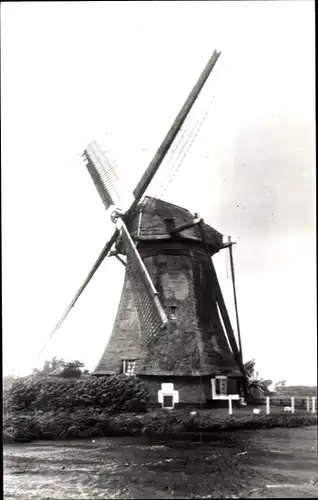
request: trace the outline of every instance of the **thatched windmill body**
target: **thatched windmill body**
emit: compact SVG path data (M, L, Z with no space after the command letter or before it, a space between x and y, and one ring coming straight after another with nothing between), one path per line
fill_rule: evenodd
M212 56L160 147L133 192L134 200L126 212L118 209L118 196L114 187L112 166L95 142L89 144L83 154L87 168L115 226L114 233L103 249L95 264L56 328L60 326L96 271L107 256L116 255L126 267L124 283L119 306L113 329L105 350L95 371L95 375L108 375L122 373L139 377L149 385L153 405L170 407L186 404L201 404L223 401L230 397L238 399L245 380L241 352L237 345L211 257L226 246L220 233L205 223L200 216L180 207L153 197L144 196L147 189L173 142L213 68L220 54L215 51Z

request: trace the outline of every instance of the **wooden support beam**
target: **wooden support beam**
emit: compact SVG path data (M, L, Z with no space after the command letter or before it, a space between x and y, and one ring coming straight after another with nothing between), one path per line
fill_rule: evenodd
M185 223L176 227L175 227L168 232L171 234L178 233L195 225L199 224L202 220L202 218L195 218L197 219L192 219L194 220L188 223Z
M117 258L117 260L118 260L125 266L127 265L124 259L120 256L118 251L116 250L114 250L109 253L108 257L112 257L113 256Z
M213 278L216 286L217 296L217 302L221 315L226 332L232 351L234 357L243 374L244 374L244 369L240 354L235 337L234 332L232 328L230 319L225 303L216 272L214 266L213 262L211 260L213 274Z
M242 347L241 336L239 318L238 311L237 296L236 291L235 276L234 265L233 254L232 247L233 249L233 244L231 240L231 239L230 235L228 238L229 248L230 260L231 272L233 288L234 301L236 318L238 336L241 361L243 365L243 358Z
M122 257L118 254L115 254L115 256L119 262L120 262L126 267L127 264L126 263Z

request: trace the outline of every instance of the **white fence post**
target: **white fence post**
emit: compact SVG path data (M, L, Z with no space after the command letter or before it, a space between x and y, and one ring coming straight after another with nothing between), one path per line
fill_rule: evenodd
M309 411L310 411L310 399L308 395L306 398L306 410Z
M316 398L314 397L312 397L312 413L315 413L316 409L315 407L316 403Z
M291 412L294 413L295 411L295 398L293 395L291 398Z
M266 397L266 414L270 414L270 397Z
M231 395L228 400L229 404L229 415L232 415L232 400Z

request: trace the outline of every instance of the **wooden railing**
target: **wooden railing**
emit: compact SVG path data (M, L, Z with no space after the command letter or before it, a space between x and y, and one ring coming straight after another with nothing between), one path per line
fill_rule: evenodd
M261 406L266 408L266 413L270 413L273 411L283 409L286 411L292 411L293 413L297 411L307 411L312 413L316 413L318 405L317 396L313 397L313 396L302 397L292 396L273 396L271 397L265 397L261 398L253 404L253 402L251 406L257 407Z

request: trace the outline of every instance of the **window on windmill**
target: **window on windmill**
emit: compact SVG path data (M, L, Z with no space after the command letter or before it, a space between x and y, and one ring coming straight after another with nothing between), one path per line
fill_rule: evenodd
M123 363L123 373L127 375L131 375L135 374L136 362L135 360L124 360Z
M223 396L227 395L227 377L225 376L219 376L215 377L215 390L216 396Z
M164 221L166 228L166 230L168 233L174 229L175 227L174 219L170 217L169 218L165 218Z
M170 306L170 319L172 320L176 320L176 313L177 307L175 306Z

